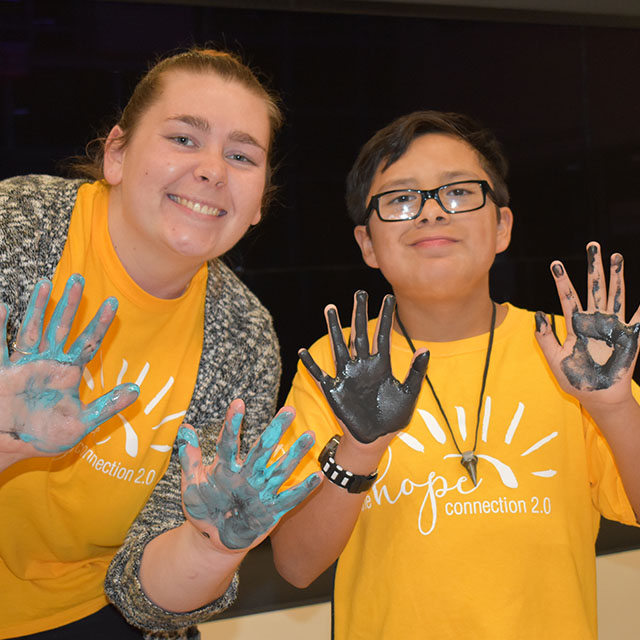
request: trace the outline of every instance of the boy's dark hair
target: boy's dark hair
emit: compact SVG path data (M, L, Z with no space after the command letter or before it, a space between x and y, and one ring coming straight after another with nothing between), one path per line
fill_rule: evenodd
M365 224L367 214L367 196L374 176L380 165L385 170L403 156L414 139L429 133L439 133L453 136L464 140L478 153L481 165L490 178L497 202L498 207L507 206L509 202L509 194L506 182L508 163L500 144L492 132L482 126L470 117L460 114L434 111L418 111L398 118L377 132L361 149L356 160L347 177L346 190L346 198L348 213L355 225ZM438 185L424 185L430 188Z

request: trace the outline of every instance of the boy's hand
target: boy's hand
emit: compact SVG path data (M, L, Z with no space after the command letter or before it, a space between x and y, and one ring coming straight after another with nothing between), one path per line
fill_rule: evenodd
M543 312L536 313L537 332L536 337L551 368L561 387L587 407L591 402L614 404L628 400L631 394L631 381L638 352L638 338L640 334L640 307L626 325L625 320L623 257L619 254L612 254L611 261L609 295L607 291L599 244L592 242L587 245L588 261L588 291L586 312L582 306L561 262L555 262L551 265L567 326L567 336L563 345L559 345Z
M396 298L388 294L383 301L373 341L377 347L370 353L367 329L367 294L363 291L356 292L351 337L352 352L350 353L345 343L336 308L332 304L324 309L336 365L336 375L333 379L317 365L307 350L301 350L298 356L319 385L336 417L357 440L363 443L370 443L382 436L396 432L406 427L411 420L428 363L429 353L425 351L417 352L404 382L400 383L392 374L390 355L390 337Z

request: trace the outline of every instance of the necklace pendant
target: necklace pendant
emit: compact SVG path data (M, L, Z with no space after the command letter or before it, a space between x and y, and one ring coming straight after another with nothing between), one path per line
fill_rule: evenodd
M477 467L478 459L474 451L466 451L462 453L461 463L465 468L475 487L477 484Z

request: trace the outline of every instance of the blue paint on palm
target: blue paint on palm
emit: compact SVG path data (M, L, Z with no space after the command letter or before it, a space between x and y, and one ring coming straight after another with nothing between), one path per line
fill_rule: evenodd
M277 492L312 445L315 438L307 433L301 436L287 453L271 465L268 463L280 438L293 419L293 412L281 412L272 421L252 448L243 463L237 462L238 435L243 415L237 412L226 424L219 441L217 455L213 465L206 472L206 479L199 483L185 470L194 468L190 463L186 443L198 448L197 437L193 431L183 438L183 443L179 447L181 465L187 475L187 481L183 491L183 500L187 513L196 520L203 520L217 528L221 542L230 549L241 549L249 547L255 540L268 532L284 514L305 498L320 482L320 474L312 474L302 483L282 493Z
M64 348L80 301L82 290L71 302L70 295L74 285L84 286L84 279L76 274L68 279L62 296L43 335L42 328L45 310L49 299L51 284L48 280L42 280L35 285L19 334L21 344L17 351L22 355L14 362L9 356L6 344L7 308L3 325L4 346L1 352L0 378L12 379L14 386L24 378L23 386L7 399L11 410L6 432L14 438L30 444L39 452L49 454L67 451L97 426L109 419L136 399L140 389L134 384L122 384L85 406L80 400L78 390L83 366L95 355L112 320L118 302L113 298L107 299L89 324L65 354ZM46 294L41 300L40 295L46 285Z
M48 409L56 405L64 396L59 390L49 388L47 384L51 382L50 377L45 378L42 385L33 377L30 377L27 382L24 390L22 394L25 405L32 411Z

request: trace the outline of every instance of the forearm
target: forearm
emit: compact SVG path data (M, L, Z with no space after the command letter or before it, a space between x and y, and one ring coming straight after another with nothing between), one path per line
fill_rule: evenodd
M630 394L628 399L615 405L606 405L595 403L585 404L585 408L594 420L607 441L613 453L627 495L636 515L640 517L640 406Z
M141 585L148 598L164 610L175 612L189 612L209 604L224 594L232 580L235 572L246 555L246 551L224 550L214 547L212 541L208 539L187 521L179 527L169 530L153 539L145 548L141 561L139 575Z
M320 488L307 500L292 512L286 515L271 535L275 566L282 577L295 586L301 588L308 586L339 557L350 537L361 511L366 492L353 494L325 479ZM345 468L359 475L368 475L376 470L390 438L386 437L369 446L355 442L344 435L335 455L336 461Z

